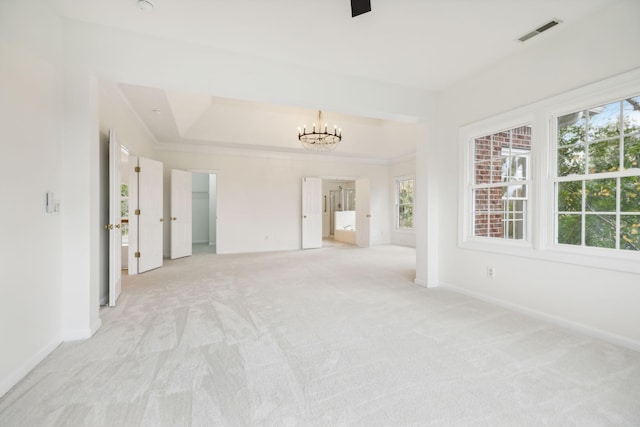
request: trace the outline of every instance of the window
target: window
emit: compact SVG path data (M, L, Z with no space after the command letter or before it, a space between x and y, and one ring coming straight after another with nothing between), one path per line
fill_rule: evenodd
M128 224L129 204L129 199L128 184L121 184L121 198L120 203L121 223L122 243L128 243L128 236L129 228Z
M496 133L475 138L471 142L472 165L471 204L472 235L478 237L523 240L527 238L527 220L528 198L530 183L531 125L525 125Z
M640 96L637 96L563 115L557 118L555 193L555 239L557 244L604 248L626 251L640 251Z
M461 127L459 133L458 230L458 245L462 248L635 273L640 275L640 73L639 69L490 117Z
M395 180L396 186L396 229L413 229L413 209L414 187L414 178L400 178Z

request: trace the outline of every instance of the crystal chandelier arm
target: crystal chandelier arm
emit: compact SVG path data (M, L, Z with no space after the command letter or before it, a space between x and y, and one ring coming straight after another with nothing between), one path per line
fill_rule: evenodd
M331 151L336 147L337 143L341 141L341 129L337 128L337 125L334 125L333 133L329 133L327 122L322 130L322 111L318 110L318 129L313 122L311 133L306 131L306 125L303 125L302 129L298 127L298 138L305 148L315 151Z

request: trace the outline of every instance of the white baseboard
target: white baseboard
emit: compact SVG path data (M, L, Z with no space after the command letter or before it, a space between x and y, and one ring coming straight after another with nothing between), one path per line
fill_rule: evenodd
M31 371L40 363L54 350L62 343L62 339L56 338L42 348L21 366L9 375L9 377L1 380L0 383L0 397L4 396L9 391Z
M414 280L414 284L425 287L428 287L427 281L423 279L416 277Z
M440 287L511 310L516 312L566 328L582 334L594 337L608 342L640 352L640 342L631 339L626 337L611 333L586 325L564 318L515 304L496 298L478 293L447 283L440 283Z
M100 328L102 323L100 317L97 320L93 322L90 328L86 328L73 330L69 330L63 331L61 336L63 341L75 341L87 339L92 337L95 333Z
M91 335L89 336L93 336L100 328L102 324L102 321L100 317L97 318L97 319L92 322L91 329Z
M428 288L435 288L440 286L437 282L429 282L428 280L416 277L414 280L414 284Z

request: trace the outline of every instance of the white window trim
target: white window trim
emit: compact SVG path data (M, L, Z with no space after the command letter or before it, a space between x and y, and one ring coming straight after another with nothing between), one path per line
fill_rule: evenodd
M640 273L640 253L606 249L556 244L554 233L554 170L556 159L554 142L557 117L595 105L605 104L640 93L640 68L632 71L551 97L463 127L459 131L458 239L458 246L465 249L484 251L625 272ZM518 240L472 236L470 183L471 173L470 140L524 124L532 124L532 142L530 180L530 206L527 213L527 240Z
M513 251L525 251L533 246L532 235L532 214L536 201L534 193L535 177L538 172L530 167L537 165L534 155L534 150L537 133L535 115L515 111L461 128L460 133L460 152L461 156L460 163L461 176L459 188L459 205L458 220L459 224L458 243L463 248L513 253ZM472 207L471 192L474 178L472 167L473 141L477 138L520 127L526 125L532 125L532 148L529 163L529 179L518 182L528 186L528 205L526 216L526 239L508 239L492 237L473 236L473 219L471 213Z
M411 234L415 234L415 222L414 223L414 227L410 228L400 228L399 225L399 189L398 182L404 180L413 180L413 211L415 215L415 210L416 186L416 182L415 175L406 175L394 177L393 183L394 187L394 232L397 233Z

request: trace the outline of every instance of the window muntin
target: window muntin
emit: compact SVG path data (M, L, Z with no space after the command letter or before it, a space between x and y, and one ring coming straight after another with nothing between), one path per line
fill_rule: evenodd
M401 178L396 180L396 229L400 229L409 230L413 229L413 220L414 178Z
M472 140L473 172L473 182L471 187L473 236L520 240L526 239L527 225L528 196L530 181L531 125L524 125L493 134L483 136Z
M571 113L557 118L557 139L555 193L555 242L559 244L636 251L640 250L640 96L637 96Z

